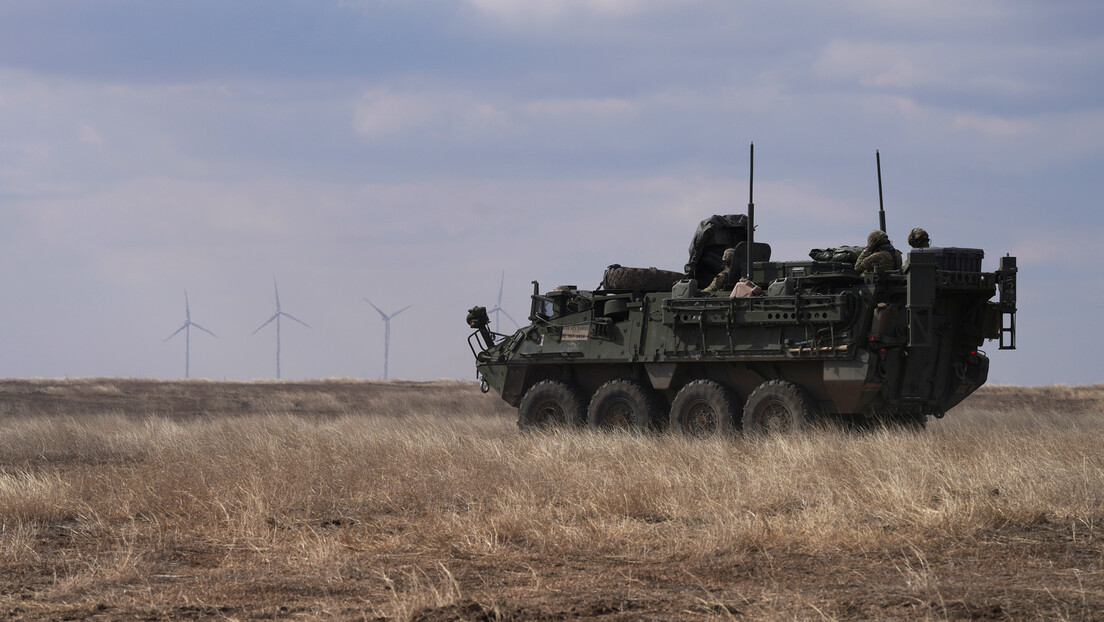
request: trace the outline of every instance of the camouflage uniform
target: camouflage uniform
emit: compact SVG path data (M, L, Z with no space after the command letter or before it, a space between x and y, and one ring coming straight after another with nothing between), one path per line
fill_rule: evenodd
M701 291L705 292L729 291L735 286L735 280L731 276L731 261L735 254L735 248L729 248L724 251L723 260L725 267L718 273L709 286Z
M892 245L886 233L878 229L869 234L867 246L859 256L855 264L855 270L862 272L871 271L880 266L887 270L901 268L901 261L900 254Z
M908 235L908 244L914 248L926 248L930 247L930 239L928 234L923 228L913 228Z

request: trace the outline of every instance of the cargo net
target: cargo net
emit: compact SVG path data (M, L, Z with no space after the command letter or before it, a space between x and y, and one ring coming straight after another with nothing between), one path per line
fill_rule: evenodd
M684 273L658 269L654 267L644 268L625 267L617 264L612 264L605 271L602 282L598 289L605 290L630 290L647 292L670 291L673 285L686 277Z
M809 252L809 256L815 261L825 262L842 263L854 265L863 250L863 247L855 246L840 246L826 249L813 249Z

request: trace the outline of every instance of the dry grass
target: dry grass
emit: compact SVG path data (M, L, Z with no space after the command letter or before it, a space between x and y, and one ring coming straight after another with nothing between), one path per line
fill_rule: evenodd
M887 431L858 435L830 431L802 438L690 441L674 435L518 434L510 412L470 384L276 383L166 383L160 395L141 381L8 383L0 398L34 394L42 400L19 402L0 421L0 617L311 617L396 620L578 618L627 619L712 618L816 619L1099 618L1104 615L1104 555L1098 528L1104 519L1104 387L988 388L922 434ZM223 404L227 412L103 411L102 395L136 404ZM98 406L88 415L70 405L82 394Z

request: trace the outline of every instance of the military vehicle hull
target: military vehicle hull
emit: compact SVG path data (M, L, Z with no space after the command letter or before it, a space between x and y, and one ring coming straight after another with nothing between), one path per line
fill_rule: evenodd
M786 432L831 419L863 425L876 422L920 427L930 415L940 417L986 381L990 362L980 348L987 339L1000 339L1002 348L1015 348L1015 257L1003 257L996 272L981 272L982 250L946 248L911 251L903 269L857 273L849 263L751 261L751 281L768 284L764 295L742 297L699 292L697 279L687 278L666 291L561 288L541 294L535 284L529 325L508 336L477 330L469 339L485 391L493 389L519 410L519 426L584 425L642 430L668 428L700 436L735 430ZM703 275L699 265L687 265L687 275Z

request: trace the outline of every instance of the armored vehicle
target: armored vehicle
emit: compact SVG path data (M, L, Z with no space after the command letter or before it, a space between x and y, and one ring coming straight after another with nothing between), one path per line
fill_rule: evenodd
M689 260L682 273L610 266L600 287L588 291L568 284L543 293L534 281L528 325L511 335L492 333L484 306L468 312L469 342L485 392L492 388L519 411L519 427L574 426L636 430L669 429L701 437L733 431L780 433L800 430L823 420L836 419L856 425L883 424L922 427L929 416L941 417L986 381L990 361L981 349L986 340L999 340L1000 349L1015 349L1016 257L1003 256L995 272L983 272L981 248L919 248L907 253L900 268L855 271L855 249L812 250L809 260L772 261L770 245L754 241L754 204L749 200L748 215L718 215L702 221L690 245ZM734 291L702 292L703 288L725 269L754 283L739 283ZM736 248L724 263L725 249Z

